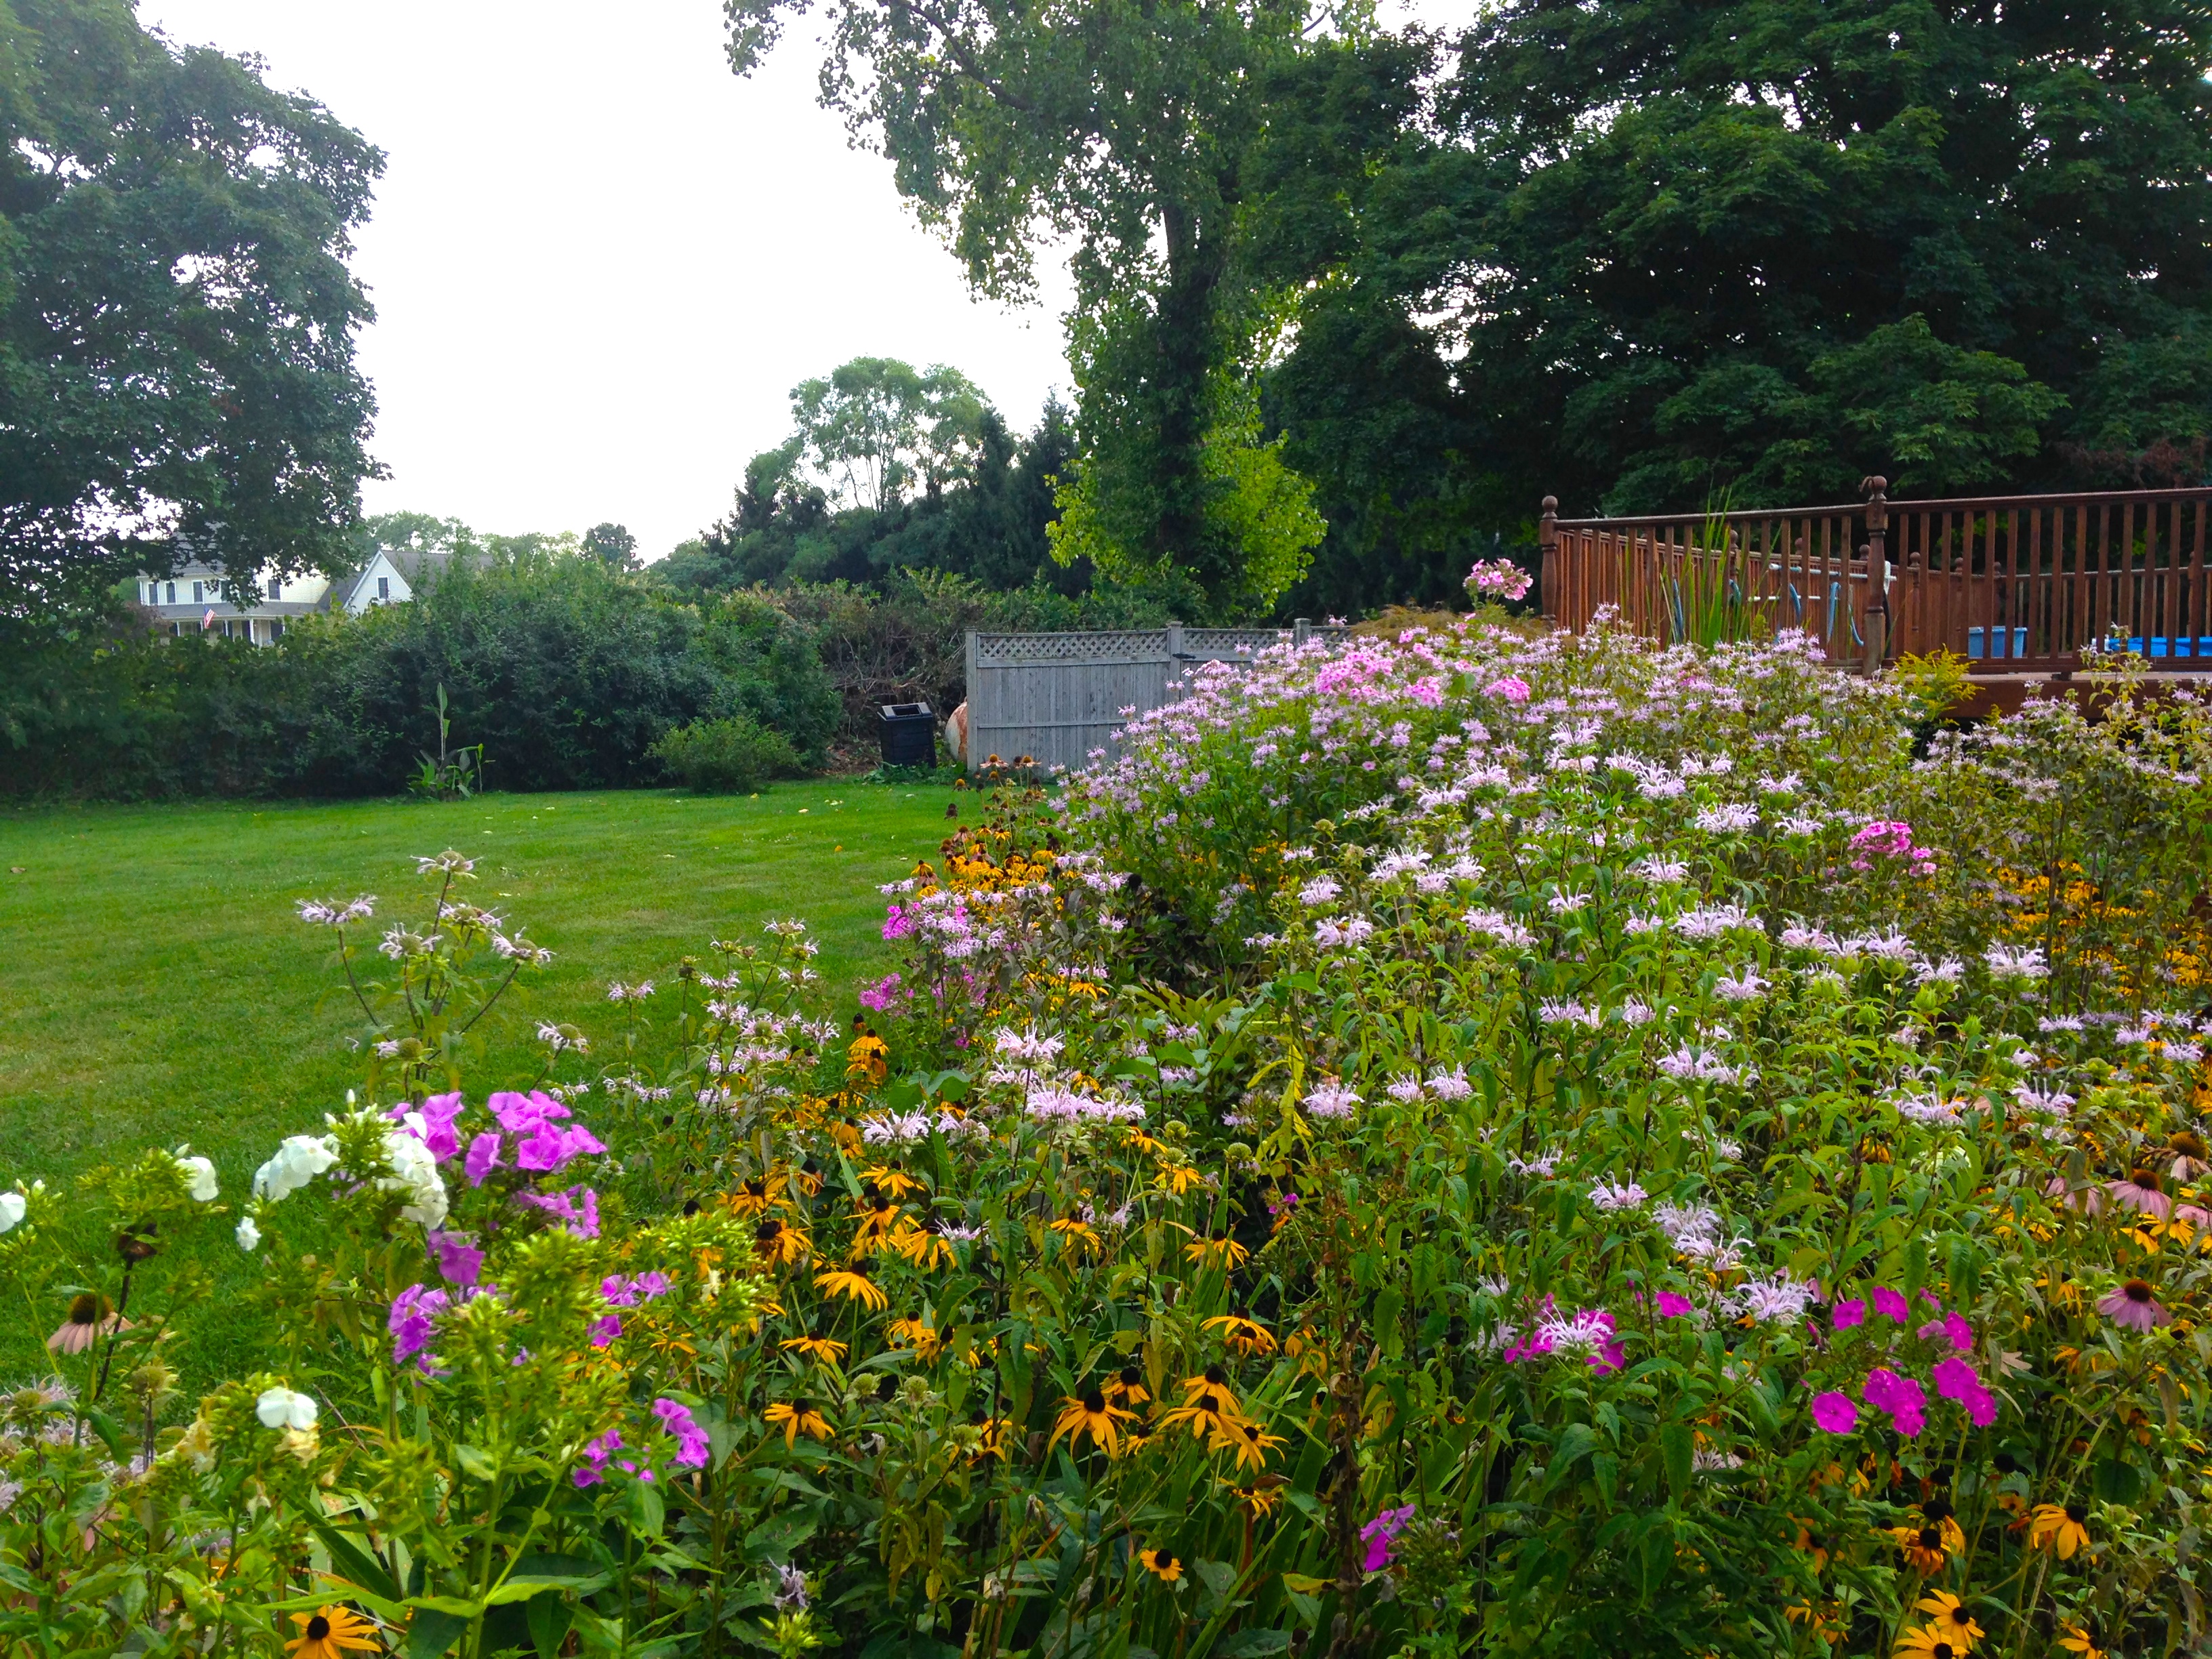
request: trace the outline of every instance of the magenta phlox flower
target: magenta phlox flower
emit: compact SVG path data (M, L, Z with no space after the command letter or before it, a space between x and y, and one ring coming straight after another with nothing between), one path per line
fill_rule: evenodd
M435 1316L448 1305L448 1295L443 1289L428 1289L418 1282L402 1291L391 1305L386 1327L393 1340L393 1363L401 1364L421 1354L416 1366L427 1374L430 1369L428 1356L423 1354L434 1333Z
M1860 1326L1867 1316L1867 1303L1862 1299L1854 1298L1837 1301L1832 1308L1832 1321L1833 1328L1838 1331Z
M913 915L896 902L887 906L887 915L881 930L881 937L887 941L893 941L910 935L916 930L917 923Z
M560 1193L544 1194L526 1192L515 1194L515 1202L549 1212L560 1218L574 1236L586 1239L597 1238L599 1231L599 1199L595 1190L580 1184Z
M519 1168L538 1174L557 1171L575 1157L603 1153L605 1148L591 1132L579 1125L564 1126L545 1123L538 1125L517 1143L516 1162Z
M1657 1294L1656 1302L1657 1310L1661 1316L1671 1318L1688 1316L1693 1311L1692 1301L1686 1297L1677 1292L1663 1291Z
M679 1465L696 1468L706 1465L710 1458L710 1444L708 1436L696 1423L690 1409L676 1401L663 1397L655 1400L650 1408L665 1430L679 1443L673 1460Z
M442 1162L457 1155L460 1147L455 1121L463 1109L464 1097L458 1091L444 1095L428 1097L418 1109L402 1102L386 1115L425 1146L436 1160Z
M532 1091L526 1095L513 1091L495 1092L489 1097L488 1107L504 1129L517 1135L527 1133L551 1121L566 1119L572 1115L569 1107L542 1091Z
M620 1431L611 1430L589 1443L582 1449L581 1456L584 1461L572 1472L572 1480L577 1487L583 1488L600 1483L604 1478L604 1472L613 1452L623 1445Z
M1915 1437L1924 1428L1925 1395L1920 1383L1884 1368L1878 1368L1869 1373L1863 1389L1863 1396L1869 1406L1889 1414L1895 1431L1908 1437Z
M1976 1341L1975 1333L1970 1322L1954 1310L1947 1314L1942 1322L1943 1334L1953 1348L1959 1352L1971 1352Z
M477 1285L485 1252L476 1247L471 1236L441 1231L430 1233L428 1241L435 1253L441 1275L455 1285L467 1290Z
M596 1349L604 1349L622 1334L623 1325L620 1315L610 1313L592 1322L587 1328L587 1332L590 1346Z
M1907 1323L1911 1316L1910 1306L1902 1295L1886 1287L1876 1287L1872 1291L1870 1298L1874 1311L1891 1319L1901 1326Z
M1392 1559L1391 1544L1410 1522L1416 1512L1416 1506L1409 1504L1395 1510L1385 1509L1361 1528L1359 1538L1367 1547L1362 1563L1363 1571L1371 1572L1382 1571L1389 1565Z
M1495 680L1483 688L1485 695L1501 698L1516 706L1527 703L1532 693L1527 681L1516 676L1506 676Z
M496 1132L483 1132L471 1139L464 1164L465 1173L472 1187L480 1187L491 1172L500 1165L503 1137Z
M1979 1377L1974 1365L1954 1354L1938 1360L1932 1369L1932 1377L1939 1396L1960 1403L1977 1426L1987 1426L1996 1419L1996 1397Z
M611 1306L626 1308L636 1305L639 1298L634 1281L617 1273L602 1280L601 1295Z
M873 986L861 990L857 996L862 1005L880 1012L888 1011L901 994L902 981L900 974L894 972L887 975ZM893 937L887 923L884 936L887 939Z
M1811 1412L1816 1425L1826 1432L1839 1435L1850 1433L1856 1425L1858 1412L1856 1403L1844 1393L1836 1390L1826 1390L1815 1395L1811 1401Z

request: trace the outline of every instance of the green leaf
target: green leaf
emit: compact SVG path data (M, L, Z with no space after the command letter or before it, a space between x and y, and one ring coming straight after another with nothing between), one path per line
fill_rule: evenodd
M1252 1629L1233 1634L1218 1646L1214 1651L1224 1659L1255 1659L1259 1656L1288 1651L1291 1633L1284 1630Z
M534 1647L541 1659L556 1659L574 1620L573 1606L564 1595L550 1592L532 1598L526 1607L526 1620Z
M464 1474L474 1480L488 1483L496 1478L497 1468L495 1460L482 1449L462 1443L455 1447L455 1459Z
M302 1511L311 1528L329 1551L333 1565L354 1585L392 1602L404 1599L402 1591L380 1560L372 1553L337 1530L326 1519L307 1510Z
M1670 1422L1662 1425L1660 1437L1667 1483L1674 1500L1680 1504L1689 1489L1694 1463L1694 1431L1687 1423Z
M471 1620L453 1612L422 1607L416 1611L407 1627L406 1652L410 1659L439 1659L466 1632Z

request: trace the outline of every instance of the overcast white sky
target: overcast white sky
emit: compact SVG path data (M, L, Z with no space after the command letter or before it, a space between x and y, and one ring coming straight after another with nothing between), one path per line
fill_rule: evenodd
M453 514L487 532L580 530L605 519L627 524L653 558L726 512L745 459L787 434L789 387L860 354L953 364L975 380L1018 428L1032 425L1048 387L1070 388L1059 321L1066 289L1055 270L1036 306L1016 310L970 298L953 258L902 209L882 160L848 148L840 120L814 104L815 22L802 21L762 71L741 82L726 67L718 0L140 0L140 17L176 41L260 55L272 85L312 94L386 152L387 167L354 264L379 309L360 350L380 405L372 450L392 476L366 489L366 508Z

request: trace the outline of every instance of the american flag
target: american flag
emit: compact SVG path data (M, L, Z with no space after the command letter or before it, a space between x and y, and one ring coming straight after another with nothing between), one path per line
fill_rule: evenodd
M204 631L210 629L215 626L215 613L211 605L205 611L201 626Z

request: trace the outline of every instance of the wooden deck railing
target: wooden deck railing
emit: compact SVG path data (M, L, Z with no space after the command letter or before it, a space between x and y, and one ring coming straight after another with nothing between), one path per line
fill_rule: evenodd
M2212 531L2212 488L1891 502L1883 479L1870 478L1866 502L1840 506L1578 520L1558 519L1554 498L1544 501L1540 598L1546 617L1579 632L1607 605L1634 630L1669 641L1801 629L1820 641L1831 659L1868 665L1948 647L1978 672L2049 672L2077 666L2085 644L2117 645L2146 656L2154 668L2212 669L2212 586L2208 586L2207 538Z

